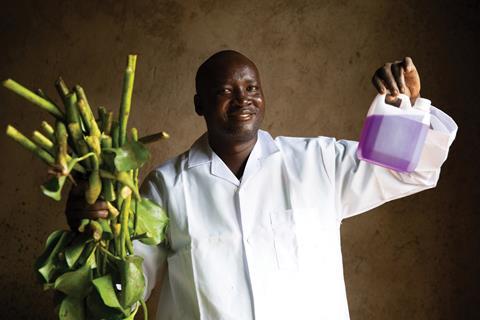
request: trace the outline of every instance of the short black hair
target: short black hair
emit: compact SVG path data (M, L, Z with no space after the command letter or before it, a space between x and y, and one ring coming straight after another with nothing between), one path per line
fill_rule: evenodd
M232 50L222 50L212 55L201 64L196 73L195 80L195 86L197 95L203 89L203 87L209 76L210 76L211 68L216 66L220 62L224 61L226 58L235 57L247 60L254 66L255 65L249 58L242 54L236 51Z

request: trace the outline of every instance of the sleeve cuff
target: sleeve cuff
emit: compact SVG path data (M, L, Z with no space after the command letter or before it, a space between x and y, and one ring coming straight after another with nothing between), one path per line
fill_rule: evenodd
M427 134L425 145L420 158L416 171L433 171L439 169L448 156L449 147L453 142L456 136L458 129L458 127L454 120L448 115L439 109L431 105L429 110L431 117L431 121L430 128Z

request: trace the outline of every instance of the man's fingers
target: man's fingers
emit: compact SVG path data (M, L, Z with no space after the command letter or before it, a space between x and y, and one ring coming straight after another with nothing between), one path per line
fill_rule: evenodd
M384 81L387 88L390 92L393 95L397 95L399 94L399 90L391 69L392 65L391 63L388 63L378 70L378 74L383 81Z
M376 73L375 74L372 79L372 83L380 94L384 94L386 93L386 89L384 84L379 76L378 77Z
M87 211L83 210L69 210L66 212L67 222L68 224L72 230L77 230L78 227L83 219L89 219L93 220L104 219L108 218L109 213L108 210Z
M416 68L414 64L413 65L413 60L409 57L405 57L403 60L403 69L408 73L414 71Z
M405 93L406 89L404 73L404 71L402 68L400 63L396 63L392 64L391 70L398 88L399 89L401 93Z
M96 210L92 211L82 210L71 210L69 215L72 219L76 220L87 219L95 219L108 218L109 211L107 210Z
M376 70L372 79L373 84L379 93L384 94L388 93L393 96L386 99L397 100L399 92L405 94L415 101L416 97L418 97L420 93L420 80L418 72L410 57L406 57L401 60L398 60L392 63L391 62L387 63L382 67Z
M90 211L94 211L107 210L108 208L107 203L104 201L97 201L93 204L89 205L84 199L79 199L74 201L70 201L68 205L68 208L72 210L76 210L81 211L79 210Z

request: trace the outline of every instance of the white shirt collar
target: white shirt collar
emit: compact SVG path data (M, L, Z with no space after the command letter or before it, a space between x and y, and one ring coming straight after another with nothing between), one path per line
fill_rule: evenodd
M257 171L261 166L260 161L265 158L279 151L279 150L273 139L269 133L259 129L257 141L247 161L243 176L240 182L218 155L212 150L208 143L208 136L206 132L193 144L188 153L188 168L210 163L210 170L212 174L228 181L238 186Z
M208 143L208 136L206 132L196 140L190 149L188 153L188 168L193 167L211 162L213 158L214 152L211 148ZM279 151L279 150L273 139L269 133L260 129L258 132L258 138L253 150L249 158L254 158L252 159L259 160L265 158Z

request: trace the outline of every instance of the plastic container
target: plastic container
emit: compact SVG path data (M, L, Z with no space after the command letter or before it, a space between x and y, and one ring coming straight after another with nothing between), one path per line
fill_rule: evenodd
M413 108L407 95L400 94L401 104L399 108L385 103L385 95L378 94L374 99L369 110L362 130L357 152L357 157L362 160L366 161L401 172L410 172L414 171L418 163L425 141L426 136L430 125L430 101L419 97Z

